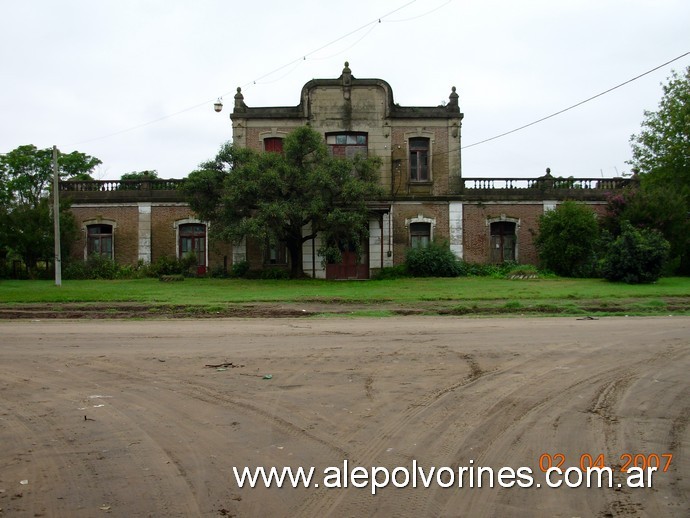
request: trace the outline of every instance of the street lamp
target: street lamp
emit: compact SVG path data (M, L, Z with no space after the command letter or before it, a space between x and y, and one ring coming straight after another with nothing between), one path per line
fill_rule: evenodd
M213 104L215 112L219 112L222 110L223 106L222 101L221 103L221 98L218 98L216 102Z

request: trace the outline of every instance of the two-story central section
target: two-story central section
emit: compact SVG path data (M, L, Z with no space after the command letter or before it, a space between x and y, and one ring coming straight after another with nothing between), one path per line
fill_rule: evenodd
M387 82L379 79L355 79L347 63L338 79L314 79L302 87L299 105L290 107L250 107L245 104L242 92L238 89L232 114L233 144L266 152L282 152L282 138L294 129L307 124L322 134L332 154L349 158L359 154L381 157L380 182L387 196L384 202L372 203L368 243L363 244L365 252L358 260L353 251L343 250L343 263L323 266L316 252L320 245L318 236L304 245L304 271L315 277L338 278L368 278L374 270L404 262L405 251L411 246L423 246L436 237L452 241L463 237L454 230L450 215L452 208L449 196L454 192L461 174L460 144L462 115L458 105L458 97L454 87L446 105L434 107L402 107L395 104L391 87ZM262 267L258 262L287 260L280 243L248 244L246 253L253 267ZM250 250L258 246L264 250Z

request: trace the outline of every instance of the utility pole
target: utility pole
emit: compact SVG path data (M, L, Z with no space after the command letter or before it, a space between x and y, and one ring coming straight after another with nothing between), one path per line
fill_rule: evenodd
M58 153L57 147L53 145L53 152L52 156L53 166L53 207L54 229L54 260L55 282L55 286L61 286L62 282L61 273L61 257L60 234L60 218L59 195Z

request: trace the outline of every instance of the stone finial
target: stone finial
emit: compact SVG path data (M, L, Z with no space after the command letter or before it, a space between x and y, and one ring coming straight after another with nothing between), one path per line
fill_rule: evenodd
M450 99L449 106L452 107L458 107L458 102L459 96L456 92L456 87L454 86L453 85L451 94L449 96L449 101Z
M544 176L549 177L551 176L551 170L548 166L546 169L546 175Z
M349 67L349 62L345 61L344 66L341 77L343 82L344 87L345 86L350 86L352 79L352 75L351 70Z
M346 101L350 102L350 93L352 81L352 76L351 71L349 67L349 64L346 60L341 77L342 82L343 96Z
M234 109L235 112L240 112L245 111L247 107L245 103L244 102L244 97L242 93L241 94L241 89L242 88L238 87L237 92L234 97L235 100Z

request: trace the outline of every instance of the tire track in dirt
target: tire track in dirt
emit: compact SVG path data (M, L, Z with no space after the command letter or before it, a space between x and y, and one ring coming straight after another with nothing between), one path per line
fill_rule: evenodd
M464 429L449 427L443 432L439 431L441 443L435 450L434 466L447 465L456 468L468 465L464 459L471 450L475 466L487 466L497 464L489 459L489 453L494 457L502 451L494 447L498 443L509 438L519 428L534 415L542 412L546 407L557 404L563 396L571 396L575 390L590 383L591 379L581 380L559 387L558 391L546 390L546 395L538 396L536 400L528 401L521 401L518 396L531 390L537 393L548 384L548 377L557 377L554 372L530 383L527 387L522 386L505 394L486 412L486 416L477 429L468 436ZM421 508L414 512L423 515L444 516L451 515L456 507L449 492L434 484L429 489L425 489L426 494ZM485 501L476 509L472 508L473 498L463 501L463 508L472 516L496 516L501 514L498 510L489 511ZM511 456L516 457L521 449L520 444L523 432L518 433L510 441ZM614 368L606 372L614 372Z
M158 375L157 380L158 387L179 395L185 395L200 401L213 404L228 404L249 414L256 416L287 435L293 437L302 437L308 441L322 445L338 455L347 457L347 451L322 437L316 435L289 421L246 401L240 400L218 390L185 380ZM117 373L117 377L134 382L149 381L146 376L133 374L131 369L126 366L119 366L109 361L108 368L94 367L105 373L113 374Z
M135 415L131 415L129 406L126 412L120 411L114 399L90 399L84 394L81 404L87 406L87 410L79 410L72 399L66 402L62 412L74 414L75 425L66 430L57 426L57 419L45 414L36 417L19 408L14 409L15 415L24 421L35 439L51 440L46 445L52 453L43 453L40 460L40 472L61 478L68 472L71 481L68 485L75 488L76 493L63 498L57 506L70 516L94 516L101 505L134 516L146 516L153 512L164 512L168 516L182 516L199 515L200 511L190 487L186 482L180 483L170 470L168 463L174 463L174 459L167 455L164 448L139 424L142 420ZM136 480L137 491L145 496L149 510L127 508L127 502L117 499L117 490L111 486ZM50 378L44 374L40 381L56 392L62 389L62 384L71 382L60 377ZM130 460L126 466L127 472L118 474L110 460L123 458ZM95 413L92 407L95 401L108 401ZM102 450L97 447L105 437L109 445L108 450ZM102 391L103 386L92 387L92 392ZM52 465L46 466L45 460L53 458ZM104 384L108 383L107 378L103 377ZM78 448L83 444L88 448Z
M491 451L494 444L514 432L525 420L549 407L558 407L560 401L569 399L580 389L595 383L602 383L604 387L616 382L620 377L620 367L605 368L596 374L596 382L592 378L592 373L587 377L566 385L560 384L557 390L542 388L550 385L550 381L560 376L557 370L553 370L546 375L502 395L487 413L491 418L482 422L479 430L468 437L464 429L451 425L456 416L444 416L433 426L428 435L434 435L434 429L440 442L434 449L434 460L430 465L449 465L457 467L463 462L457 456L468 453L467 445L458 449L458 443L466 445L475 444L474 452L475 465L480 465L486 453ZM395 511L430 516L452 516L456 506L448 505L450 491L433 485L430 489L418 490L396 490ZM347 498L346 512L359 512L376 504L365 491L347 491L339 490L336 497L327 502L325 498L320 504L330 504L326 510L322 505L314 512L311 507L305 509L305 515L320 515L336 512L337 506ZM378 441L365 452L357 456L357 465L369 465L383 453L382 441ZM475 375L470 382L454 384L455 388L470 386L470 383L478 380L477 375L481 371L477 363L472 369L473 359L469 354L465 359ZM544 394L535 401L519 401L517 396L526 391ZM418 413L408 415L404 425L426 410L431 411L428 405L420 408ZM434 392L440 398L452 390L447 387ZM643 359L634 361L633 366L646 365L651 359ZM429 426L434 417L424 414L424 426ZM482 385L490 379L479 374ZM522 431L511 443L519 443ZM498 514L486 513L486 517ZM473 512L481 513L480 507ZM458 459L449 464L449 459ZM463 507L467 509L465 501Z
M517 405L502 403L516 394L527 391L539 392L541 386L549 385L546 379L537 380L526 387L522 386L514 390L497 404L504 412L491 411L492 419L482 422L478 430L462 442L463 446L456 451L461 455L468 450L468 444L481 444L481 454L473 456L476 465L491 465L491 457L497 457L504 451L514 457L519 456L520 437L526 432L530 423L539 419L534 415L550 407L555 408L577 396L577 390L594 385L599 387L585 412L589 414L596 410L595 416L601 414L608 416L606 422L613 426L616 422L614 409L617 403L634 380L639 369L649 366L662 359L671 361L680 354L655 354L650 357L620 364L616 367L603 369L595 373L588 371L587 377L564 386L529 404ZM470 493L468 499L463 501L463 506L474 516L494 516L502 513L497 508L499 497L490 505L480 497L480 493ZM639 506L617 491L607 491L608 507L615 508L616 513L629 512L639 513ZM455 502L445 493L434 486L435 499L446 500L441 506L442 511L449 512L454 508ZM503 449L494 446L512 434L517 436ZM616 447L605 441L609 453ZM451 465L460 466L463 461L459 460ZM522 426L524 430L516 434L516 429ZM610 438L614 432L609 432ZM670 349L667 353L674 353ZM509 496L509 492L502 493ZM607 458L613 458L610 454Z
M353 452L350 458L354 465L363 466L372 465L372 460L383 451L385 444L399 431L432 405L448 394L457 389L473 383L489 373L482 371L473 356L465 353L463 357L469 372L458 381L447 385L439 389L431 391L415 402L408 405L408 407L399 418L387 424L383 430L378 431L376 438L369 442L365 450L358 452ZM296 511L297 516L325 516L335 512L335 509L350 492L345 489L334 491L329 491L323 488L319 488L311 491L309 496Z
M157 484L155 475L176 480L163 487L175 507L168 507L169 516L185 509L187 497L196 499L202 515L210 515L208 504L212 498L223 499L231 479L208 456L225 447L220 463L230 460L265 466L328 463L345 458L360 460L374 441L378 441L365 465L401 466L415 458L429 465L461 464L470 454L486 465L499 466L522 457L534 459L534 449L566 445L573 452L599 447L605 425L613 427L612 439L627 451L650 444L674 445L679 450L687 446L687 395L678 391L688 378L676 367L654 381L648 366L629 363L649 359L649 352L665 344L655 337L676 336L688 329L688 321L676 326L675 320L636 340L629 349L624 339L641 326L613 328L616 335L602 342L590 325L582 339L579 325L552 326L550 320L535 327L565 332L552 342L531 328L519 327L518 337L505 334L510 327L500 323L501 336L464 321L457 329L478 329L466 351L456 351L466 342L453 331L442 341L451 345L446 356L433 353L433 346L414 347L399 328L389 339L377 324L374 346L361 343L371 335L362 333L314 339L314 348L299 340L277 344L282 330L276 329L262 341L245 332L241 341L227 331L210 333L217 344L191 343L187 337L154 336L121 338L109 344L81 341L83 349L67 349L71 365L71 386L99 387L96 392L117 396L113 404L89 414L99 420L88 424L92 432L107 430L109 425L125 434L109 442L121 464L110 476L125 475L148 491ZM569 516L595 516L597 511L618 513L604 504L597 492L582 492L580 508L569 495L552 507L539 507L545 499L553 500L559 491L539 495L521 490L499 490L471 496L469 491L390 490L368 499L366 489L354 491L330 490L321 503L322 489L276 490L241 491L242 503L219 504L213 509L239 515L298 515L301 509L316 509L315 515L430 515L515 516L519 513L547 516L566 510ZM236 370L220 374L199 368L204 359L228 353L250 357L276 376L272 383L235 376ZM3 363L12 363L27 376L45 377L36 367L66 357L46 345L24 353L19 346L4 348ZM145 460L125 471L123 441L129 434L136 438L127 455L160 457L152 475L140 476ZM687 489L687 477L675 490L661 485L648 499L670 498L679 502ZM331 340L350 347L321 361L309 353L325 348ZM24 398L23 388L10 385L13 400L24 406L28 416L42 413ZM86 457L93 450L73 449L71 455L81 455L105 476L111 468L105 463ZM659 402L673 410L665 413L653 407L654 396L667 388L673 391ZM108 487L108 478L93 481L95 491L106 487L125 500L131 495ZM83 482L90 472L77 465L81 480L60 482L62 489ZM653 388L638 413L633 402L648 386ZM303 436L299 429L340 448L336 450ZM174 494L174 484L185 482L191 493ZM143 428L156 442L152 446L130 421ZM223 479L211 489L203 484L212 475ZM267 418L277 417L296 429L287 430ZM288 438L284 452L270 443ZM680 363L677 355L669 354L664 361ZM142 509L150 509L146 500L136 497ZM112 512L137 511L131 505ZM240 403L258 408L262 414L236 404ZM171 355L160 360L152 350ZM122 420L112 413L117 409L127 416ZM676 338L686 352L688 340ZM230 424L235 415L242 423L235 427ZM527 333L534 333L535 343L529 343ZM7 384L0 373L0 391ZM632 370L635 379L622 379ZM62 411L62 423L71 423ZM655 511L650 505L641 514ZM297 455L288 458L289 447ZM107 351L109 358L95 356ZM452 353L456 363L447 362Z
M54 388L52 379L45 375L40 377L40 382L20 376L8 369L3 369L0 374L6 388L12 387L24 393L23 404L3 400L1 407L5 410L0 416L0 436L2 440L0 483L4 487L16 487L16 491L9 493L10 503L0 504L6 512L23 511L32 516L42 516L47 510L42 506L33 504L33 496L40 491L42 502L46 494L55 499L50 511L74 512L77 507L89 501L90 493L82 489L83 481L91 479L95 468L82 456L95 453L94 451L75 448L75 438L69 436L67 431L56 425L51 416L57 412L55 408L45 407L46 401L41 398L42 392ZM56 480L75 489L68 494L56 494L50 488ZM83 516L94 513L95 505L91 510L77 512L74 516ZM29 481L26 486L16 486L21 478ZM0 497L8 497L4 492Z
M165 374L157 374L156 386L159 390L169 392L178 404L186 398L208 404L216 408L223 408L224 412L231 408L237 412L236 420L243 421L242 416L253 422L258 429L269 429L278 432L286 437L312 445L309 449L325 448L325 452L320 456L324 458L341 459L349 457L347 451L329 440L312 433L305 429L254 404L240 400L219 390L190 381ZM135 384L150 381L145 373L134 373L130 367L125 364L121 365L108 360L105 365L93 366L105 375L120 377ZM231 513L236 504L237 497L228 494L217 503L217 508ZM178 459L173 451L168 448L164 451L190 485L184 463ZM232 489L230 474L229 472L220 479L225 480L224 487L227 493ZM189 438L198 436L198 430L192 425L184 436ZM185 421L179 416L172 416L178 426ZM199 512L192 512L189 516L197 515ZM172 490L167 494L175 494Z
M622 431L620 427L617 409L621 401L635 383L643 374L652 370L661 362L669 363L677 361L684 354L683 350L670 345L664 350L656 353L647 360L638 362L622 371L619 376L607 383L601 385L593 397L587 410L591 415L590 424L604 437L604 446L607 459L618 459L610 466L614 471L614 484L622 483L622 478L620 458L623 449ZM599 516L603 518L611 516L638 516L645 511L645 502L639 500L637 493L632 491L623 484L623 488L618 488L614 491L608 491L604 493L607 503L605 507L599 510Z

